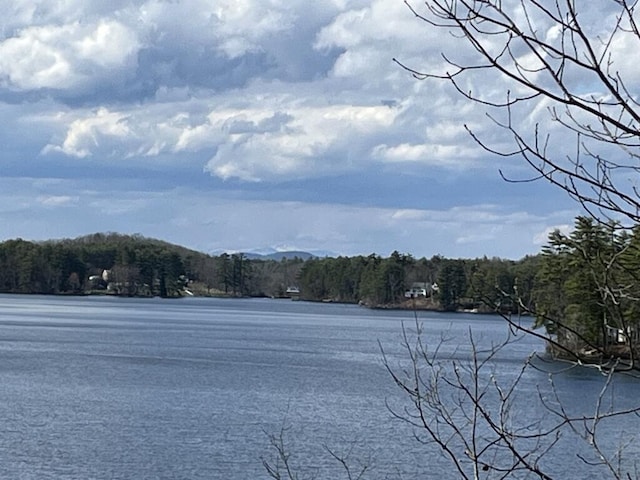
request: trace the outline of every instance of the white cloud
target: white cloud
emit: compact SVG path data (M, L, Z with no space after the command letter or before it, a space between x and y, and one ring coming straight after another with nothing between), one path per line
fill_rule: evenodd
M53 208L58 207L68 206L74 204L78 202L79 198L78 196L62 195L53 195L51 196L41 196L37 197L37 201L44 206Z
M64 90L86 86L90 82L103 75L111 76L114 70L135 68L135 58L139 45L136 34L120 23L114 20L105 20L87 25L77 22L60 26L54 25L22 28L14 37L7 38L0 43L0 76L5 87L23 90L34 90L44 88Z
M261 49L260 40L266 36L286 31L291 28L294 20L290 10L284 7L282 3L268 0L259 3L245 0L224 0L216 3L216 9L214 13L216 34L221 40L220 48L231 58L236 58L250 51Z
M136 107L125 110L113 110L103 107L96 109L52 112L39 118L38 122L60 130L42 150L42 154L61 153L68 156L80 158L91 158L98 162L114 159L127 159L129 166L138 162L146 163L150 157L157 160L159 156L184 151L197 151L215 146L222 141L222 136L207 126L206 119L200 112L201 107L188 100L184 102L150 104L144 107Z
M374 158L384 162L393 163L402 163L407 162L418 163L428 166L434 166L449 167L457 169L462 168L469 165L469 159L477 156L477 149L469 149L464 146L450 145L426 144L412 145L405 143L393 146L383 145L379 145L374 148L372 153Z
M383 106L354 106L346 105L324 106L305 106L289 108L282 118L284 122L276 129L244 134L231 134L205 168L215 175L225 179L232 177L253 181L276 178L305 177L353 168L344 159L356 156L372 136L391 126L396 115L395 111Z
M116 68L127 62L130 57L137 52L139 46L138 41L134 33L118 22L102 20L96 26L92 27L91 31L79 38L73 46L79 57L84 60L90 60L99 66L106 69L111 68Z
M377 87L392 87L385 94L394 94L398 87L384 82L387 77L404 78L403 83L413 82L390 62L393 50L423 29L404 6L382 1L337 3L310 11L326 21L326 28L319 30L314 48L322 50L338 47L346 50L334 65L334 74L353 77L357 82L341 84L331 79L319 79L293 91L289 83L255 83L246 88L228 93L200 89L161 87L155 97L162 100L166 108L162 110L152 103L122 105L64 115L55 120L66 124L66 130L53 137L43 152L57 152L76 157L141 159L176 152L201 152L209 158L204 170L218 177L248 180L278 180L323 175L371 165L369 157L386 162L419 161L423 154L429 157L428 164L457 168L471 152L459 133L443 136L443 128L428 127L420 132L431 114L420 104L425 102L424 92L412 93L394 108L382 106L383 97L364 93L362 86L377 78ZM95 58L94 68L108 65L126 67L126 57L156 44L166 46L173 55L185 46L193 44L196 52L208 46L225 51L229 44L241 39L239 50L225 53L232 58L270 47L261 40L276 35L291 36L293 46L300 27L312 23L305 2L222 2L213 6L207 2L192 0L188 6L201 13L188 23L174 22L184 5L151 1L113 11L121 21L102 17L80 33L80 23L66 24L74 39L59 46L59 38L46 44L57 53L69 68L55 82L52 73L47 80L17 83L25 87L40 85L73 85L81 81L77 58ZM107 38L128 36L109 34L118 26L131 25L135 12L140 16L139 29L129 51L121 48L108 49ZM437 108L451 114L451 108L440 98ZM461 124L449 119L447 127L451 132ZM166 66L167 75L176 68L173 59ZM25 29L24 38L36 36L33 29ZM268 95L258 93L264 86L270 91ZM381 65L380 60L385 54L389 63ZM203 117L202 105L210 111ZM394 142L379 142L386 137ZM76 55L65 55L71 49ZM113 52L124 52L120 58Z
M105 108L100 108L92 116L80 119L73 120L70 125L62 145L47 145L44 150L44 153L55 151L61 152L67 155L83 158L92 155L92 151L106 140L125 140L132 132L128 125L128 119L125 115L115 112L111 112Z
M426 217L424 210L412 209L401 209L395 211L391 214L391 218L395 220L405 221L406 220L413 221L424 220Z
M59 124L67 121L68 125L61 141L50 143L42 152L46 154L56 152L81 158L89 157L108 158L116 154L123 158L160 155L161 153L218 150L204 168L220 178L238 178L244 180L261 180L312 176L318 173L353 169L353 165L344 162L345 157L361 158L360 162L366 161L365 155L375 137L391 127L399 111L382 105L366 106L340 105L318 106L309 100L301 105L299 100L284 100L258 108L215 108L204 118L197 112L189 113L188 109L194 108L194 102L181 103L180 112L165 120L161 116L165 109L141 108L129 112L100 109L83 113L79 116L61 114L51 117L51 121ZM281 113L271 109L283 107Z
M334 18L332 22L325 27L319 32L316 43L317 48L339 47L348 50L354 50L374 44L385 46L384 51L392 52L397 47L396 54L400 51L418 52L423 55L429 50L429 43L437 38L438 34L426 28L422 22L418 21L403 2L397 2L386 0L372 0L374 1L353 2L352 8L346 8ZM420 42L416 41L420 37Z

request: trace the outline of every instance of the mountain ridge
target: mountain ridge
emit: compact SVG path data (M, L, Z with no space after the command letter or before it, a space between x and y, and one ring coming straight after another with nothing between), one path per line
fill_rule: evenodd
M291 260L297 258L304 261L315 258L321 258L309 252L301 251L282 251L280 252L276 252L265 254L258 253L254 252L243 252L243 255L247 258L253 260L276 260L274 261Z

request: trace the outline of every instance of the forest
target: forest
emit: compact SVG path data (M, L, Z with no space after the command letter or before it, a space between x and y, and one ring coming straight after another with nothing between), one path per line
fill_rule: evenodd
M471 260L438 257L416 259L410 255L393 252L387 259L375 254L367 256L314 258L306 260L297 257L277 260L252 259L241 253L213 256L161 241L140 236L111 233L97 233L79 238L38 242L15 239L0 243L0 292L38 294L92 294L106 293L115 295L177 297L190 294L198 295L287 297L287 290L294 286L303 300L359 303L373 307L398 307L407 304L406 292L416 283L427 288L412 298L422 307L446 310L483 307L485 299L496 299L497 289L511 291L516 280L525 296L529 296L540 258L536 256L517 261L484 258Z

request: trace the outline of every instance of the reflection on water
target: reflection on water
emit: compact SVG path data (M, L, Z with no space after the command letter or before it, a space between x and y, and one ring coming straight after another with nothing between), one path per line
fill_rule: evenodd
M277 432L285 420L294 458L320 478L337 478L336 466L323 446L342 452L350 451L350 461L370 464L370 479L432 477L452 478L450 467L436 449L414 442L409 426L391 417L386 402L396 405L403 401L382 364L379 342L392 364L401 368L407 360L401 346L403 324L409 333L416 329L411 312L370 311L356 306L265 300L225 300L189 298L184 300L0 296L0 419L0 478L129 479L243 479L266 478L260 459L269 454L266 432ZM420 314L424 340L432 346L447 338L440 351L441 358L463 360L469 357L468 338L470 331L479 346L487 347L503 340L507 334L503 321L495 316ZM567 373L556 380L561 391L577 410L591 408L591 396L602 386L602 378L592 372ZM494 374L506 382L515 377L524 359L541 345L535 339L523 338L504 349L497 358ZM519 415L537 418L542 414L533 398L549 386L546 373L530 369L520 385ZM615 402L633 404L638 382L628 379L615 384ZM575 479L575 458L552 459L548 464ZM617 440L626 429L613 425L611 436Z

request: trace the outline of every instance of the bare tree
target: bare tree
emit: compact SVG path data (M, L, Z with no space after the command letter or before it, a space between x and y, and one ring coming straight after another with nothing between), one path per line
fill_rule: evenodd
M587 471L596 478L628 479L638 477L635 464L624 460L624 450L638 437L633 435L616 446L604 441L602 431L606 422L619 417L632 416L635 420L640 412L640 407L616 408L611 395L615 369L608 370L600 390L593 399L594 408L588 413L575 411L556 386L554 377L562 372L546 367L542 358L532 354L510 378L505 379L496 374L496 364L505 349L517 341L522 332L511 330L499 345L481 345L469 331L468 356L460 355L457 359L442 351L450 339L444 337L430 345L425 342L418 320L412 333L405 328L403 344L408 361L402 366L392 364L385 355L383 364L408 401L403 408L389 407L395 416L413 426L416 439L428 448L433 447L442 452L453 467L456 478L470 479L491 478L536 478L547 480L566 477L567 464L573 472ZM546 387L537 385L534 390L523 393L524 383L532 371L545 373L549 381ZM520 414L525 406L530 410L536 404L542 414L532 422L530 416ZM552 458L561 458L554 469Z
M272 455L268 458L263 458L262 463L269 477L275 480L312 480L316 478L316 472L302 473L300 465L294 461L291 446L287 440L288 427L285 419L278 433L266 432L268 437ZM340 453L325 444L324 449L333 461L335 461L344 476L345 480L365 480L370 464L368 460L363 461L358 459L354 460L351 459L352 448L348 449L345 453Z
M275 480L301 480L306 477L300 477L297 467L293 463L291 458L292 454L289 445L287 445L285 437L288 429L284 421L279 433L266 432L268 437L270 446L274 453L273 458L268 459L264 458L262 460L263 465L269 477ZM313 478L312 475L307 478Z
M435 71L426 71L398 59L394 60L420 80L440 79L451 83L463 97L485 108L490 119L511 137L513 148L500 151L467 127L481 147L500 156L519 156L534 170L534 176L510 181L529 181L543 179L560 188L582 204L596 218L623 218L635 225L640 218L640 199L637 183L639 170L640 116L636 76L629 55L640 47L640 32L637 24L636 1L618 0L598 0L587 2L571 0L427 0L423 3L405 1L411 12L429 28L441 29L451 34L450 51L442 53L443 67ZM523 120L542 107L548 114L531 125L523 126ZM574 141L567 141L567 134L573 135ZM438 59L428 59L431 66Z

